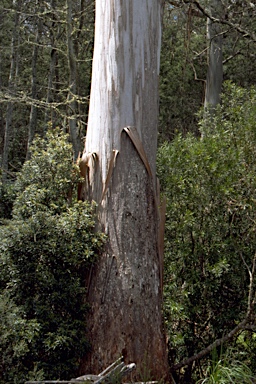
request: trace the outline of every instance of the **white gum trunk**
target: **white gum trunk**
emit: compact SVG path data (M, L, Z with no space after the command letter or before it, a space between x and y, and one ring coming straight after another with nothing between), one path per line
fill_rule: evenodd
M99 160L102 168L102 177L105 181L111 153L113 149L120 150L120 141L122 129L127 126L135 126L143 142L151 167L155 168L155 159L157 136L158 106L158 81L160 58L160 42L161 36L160 13L160 2L156 0L96 1L96 15L95 46L93 62L93 69L88 128L86 143L86 151L100 154Z
M104 253L98 258L88 285L88 298L92 311L88 326L92 348L92 354L85 359L82 365L83 372L98 373L123 354L126 363L133 362L137 364L136 374L138 379L144 379L140 373L145 368L152 378L166 377L168 371L165 339L163 335L161 277L162 262L159 254L158 231L159 225L155 173L157 140L158 104L158 83L161 35L161 0L96 0L96 10L95 43L89 117L86 146L81 165L88 182L84 196L97 201L100 226L107 234L108 242Z

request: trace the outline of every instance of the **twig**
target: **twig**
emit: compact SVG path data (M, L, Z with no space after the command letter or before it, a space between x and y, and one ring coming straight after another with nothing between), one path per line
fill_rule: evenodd
M175 371L180 369L185 366L189 365L198 360L204 357L208 354L214 349L223 344L227 341L231 339L240 331L246 329L247 324L250 320L253 310L255 302L255 294L253 288L254 279L256 266L256 251L252 263L252 268L251 271L248 265L244 259L243 255L241 253L240 255L248 271L250 280L249 286L247 311L244 319L232 330L226 335L221 338L216 340L211 344L197 354L185 359L179 363L172 366L170 371Z

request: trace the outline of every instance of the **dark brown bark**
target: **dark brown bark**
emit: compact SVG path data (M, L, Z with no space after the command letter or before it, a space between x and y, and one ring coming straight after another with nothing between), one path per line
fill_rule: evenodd
M140 376L144 364L150 378L159 378L164 376L167 372L163 326L161 322L161 296L159 256L157 247L158 227L158 219L155 205L154 186L134 146L128 136L123 131L121 142L121 150L116 160L116 164L108 190L107 211L100 209L101 221L105 222L105 229L110 240L105 251L96 264L93 271L93 277L89 290L89 301L92 306L92 317L90 323L90 331L93 336L91 340L93 349L89 360L84 366L84 371L89 369L95 372L99 372L117 357L124 355L126 363L135 362L138 366L137 377L142 380Z

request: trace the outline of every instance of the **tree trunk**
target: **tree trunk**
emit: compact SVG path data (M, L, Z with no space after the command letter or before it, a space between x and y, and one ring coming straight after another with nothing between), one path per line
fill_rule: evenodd
M68 52L69 78L69 83L68 106L68 114L69 128L72 145L73 145L74 157L75 161L77 159L80 151L80 142L77 131L77 121L76 117L77 101L76 102L77 87L76 83L77 81L76 77L77 75L76 64L76 60L73 41L72 34L72 0L66 0L67 15L66 20L67 45Z
M160 0L120 0L106 1L96 0L95 44L89 117L85 150L80 167L88 182L84 197L94 200L98 203L99 228L104 230L108 237L107 247L94 266L88 288L88 299L91 306L91 314L88 325L92 351L82 365L83 372L97 373L123 354L126 362L135 362L137 378L142 380L165 377L168 371L162 314L161 270L162 264L158 249L158 229L159 225L155 174L156 163L158 109L158 86L161 34L161 9L162 5Z
M18 53L19 31L19 24L21 4L21 0L17 2L13 1L13 6L15 10L15 16L12 34L11 49L11 57L9 77L8 84L8 91L12 97L16 88L16 82L18 74ZM7 179L8 169L8 164L9 146L11 134L11 128L13 112L14 104L11 100L7 104L6 114L5 121L5 125L4 144L2 160L2 179L4 183Z
M50 124L52 128L55 128L56 124L55 125L56 117L56 113L53 107L50 106L52 102L53 104L55 91L54 88L56 87L53 85L53 81L56 65L57 59L56 61L57 52L55 48L52 48L50 56L50 61L48 79L47 94L46 99L47 107L45 113L44 123L45 131L47 131L49 124Z
M0 108L0 138L2 139L4 136L4 123L3 108ZM2 76L3 70L2 53L0 50L0 89L2 92L3 86ZM0 153L2 153L2 141L1 139L0 148Z
M209 42L208 55L208 68L206 85L205 98L204 106L207 111L213 111L220 102L221 91L222 87L223 77L223 72L222 43L222 39L221 28L220 24L214 22L208 18L207 21L207 38ZM211 0L211 14L216 17L220 17L221 9L221 0Z
M32 60L32 68L31 91L31 98L34 100L38 99L37 98L37 64L39 48L40 36L42 28L42 24L40 19L38 17L36 25L35 41L33 49ZM28 139L27 148L26 159L29 159L30 155L30 148L34 138L35 134L37 119L37 107L34 103L33 105L32 103L30 111L30 115L28 129ZM36 6L38 6L38 3L36 3ZM34 11L36 12L37 7Z
M46 101L47 107L45 111L44 122L44 129L46 133L49 125L53 128L57 127L56 126L56 113L55 109L51 105L55 99L55 89L56 87L54 83L54 77L56 69L57 61L57 57L56 42L60 36L59 35L59 25L57 28L57 37L54 31L57 22L56 19L56 2L53 0L51 0L50 5L52 12L50 16L52 21L51 24L51 28L49 28L50 40L51 48L49 68L48 77L48 81Z

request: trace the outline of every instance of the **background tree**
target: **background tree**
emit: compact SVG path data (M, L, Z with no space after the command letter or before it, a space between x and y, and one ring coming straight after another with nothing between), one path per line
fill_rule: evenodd
M11 173L20 168L26 157L27 143L32 141L34 132L43 135L50 126L60 126L66 131L71 133L68 122L69 118L76 123L74 127L75 142L73 138L74 153L77 153L83 141L85 135L88 109L88 98L90 83L94 18L93 1L80 1L73 4L72 9L66 6L65 0L54 0L40 4L27 0L25 8L22 1L20 2L19 25L15 27L14 13L15 9L9 0L5 0L1 5L1 10L6 16L2 21L2 31L10 31L9 35L15 35L19 37L20 44L14 44L15 51L19 51L19 77L15 89L11 91L8 82L10 71L10 49L11 45L10 36L2 39L2 73L0 101L5 110L7 105L13 105L13 114L3 113L2 123L4 127L8 121L7 116L12 115L12 134L8 140L9 161L12 165ZM3 154L4 132L2 132L1 141L1 154ZM76 105L74 110L70 116L70 101ZM82 83L74 89L74 79ZM70 43L67 51L67 39ZM67 23L71 16L72 22Z
M207 28L208 50L208 68L207 73L205 94L204 105L206 111L212 112L220 102L220 98L222 89L223 75L223 65L222 42L223 38L221 29L221 25L218 23L214 23L211 18L207 18ZM209 13L213 16L222 17L222 5L221 1L217 0L211 0Z
M20 0L17 2L13 1L14 17L11 42L10 55L10 66L8 82L8 92L11 98L14 95L17 85L19 69L19 56L18 52L19 40L19 30L21 14L21 6L22 2ZM3 152L2 159L2 173L3 181L5 181L7 177L8 167L9 148L11 132L11 128L13 116L14 102L10 99L7 104L6 111L4 138Z
M217 31L218 39L222 38L223 80L231 80L240 85L246 87L255 84L255 66L254 53L255 41L254 37L255 25L255 8L251 2L228 1L222 1L222 7L218 17L216 7L212 10L210 1L172 1L168 0L165 5L165 10L162 51L160 85L160 139L170 139L174 137L176 132L192 132L199 134L197 125L198 121L196 114L198 110L205 103L205 87L209 61L207 53L206 28L205 29L206 19ZM218 85L218 91L222 88Z
M32 144L34 137L36 129L37 121L37 116L38 108L36 104L38 89L38 75L37 70L39 51L40 42L42 31L42 21L40 17L36 16L38 20L35 22L34 41L34 45L32 55L32 59L31 68L32 72L31 81L31 97L33 101L31 105L29 121L28 128L28 140L26 158L28 159L30 155L30 148ZM40 14L40 9L37 1L35 4L35 12L34 10L35 15Z
M165 7L163 27L163 34L161 56L160 83L159 89L160 93L159 140L172 140L178 132L185 134L190 131L198 135L198 119L195 113L203 103L205 83L207 68L207 60L205 51L206 45L205 26L205 22L202 18L194 17L187 9L171 6L166 3Z
M77 67L76 63L77 59L76 59L73 40L72 33L73 30L72 25L72 0L67 0L66 3L67 12L66 23L67 47L68 62L69 72L69 84L68 103L67 107L69 110L68 114L69 128L72 144L73 142L74 154L74 159L77 160L80 150L81 143L78 136L77 127L77 121L76 117L77 111L77 103L76 99L77 89Z

